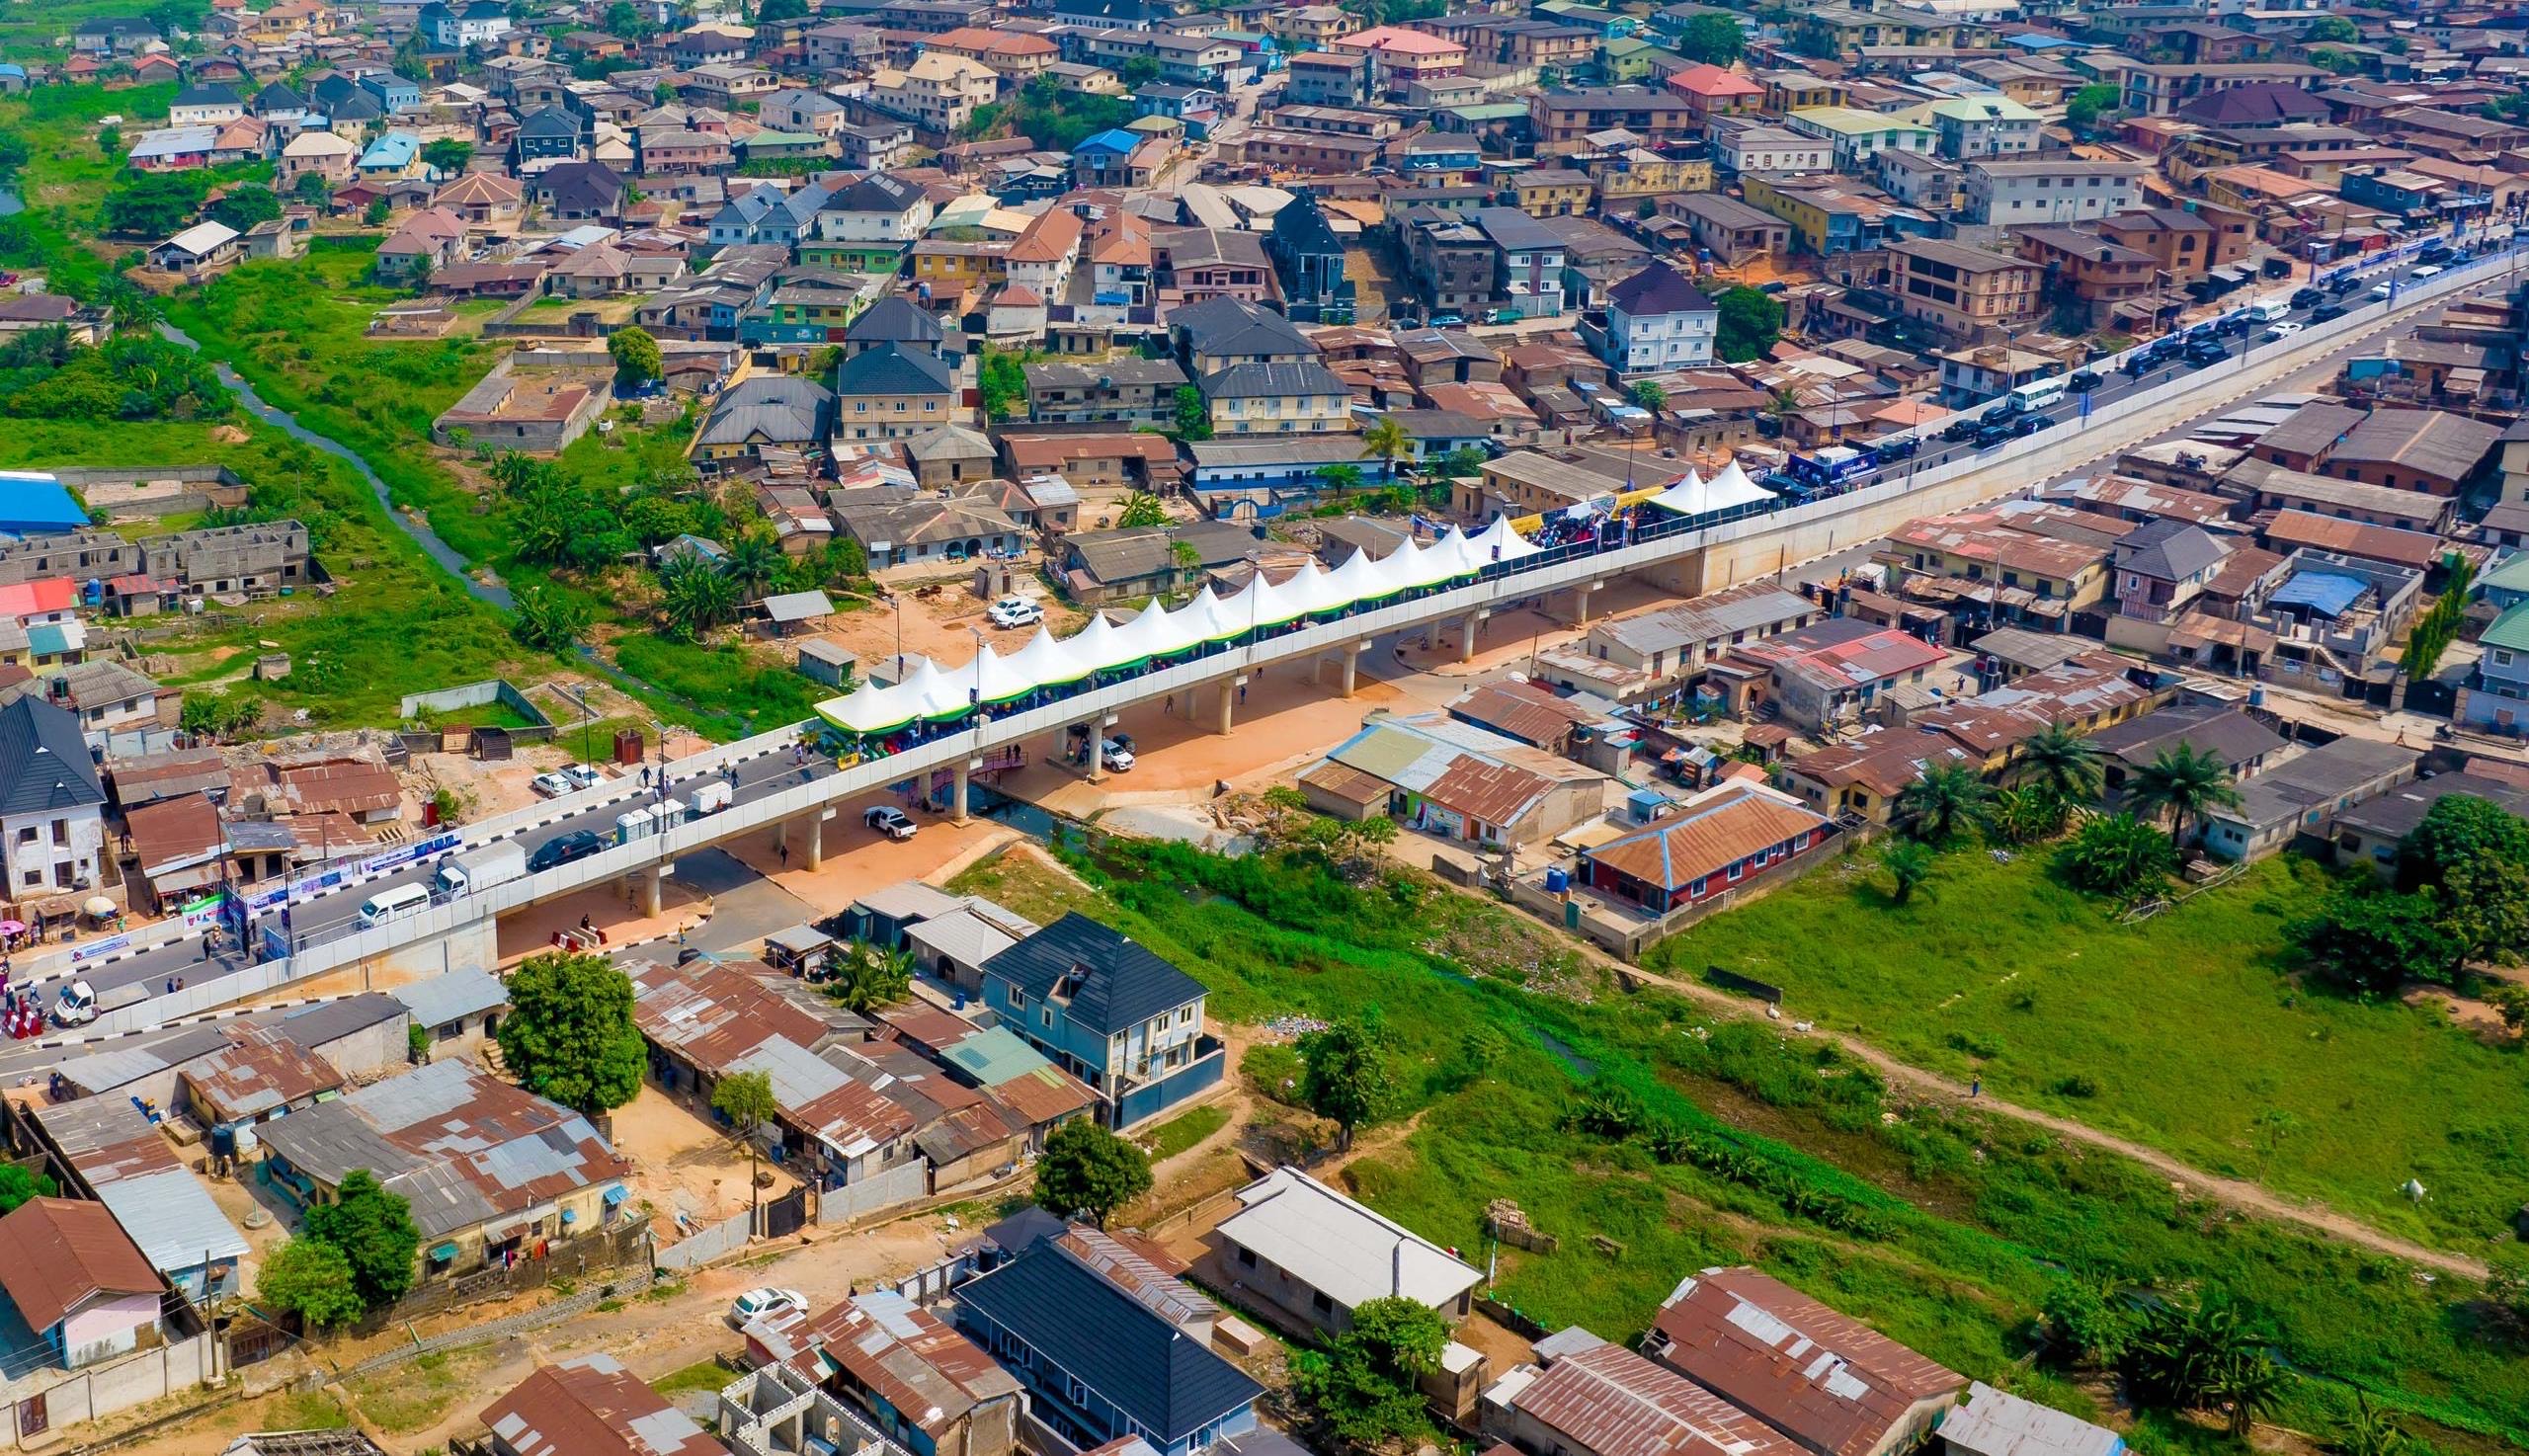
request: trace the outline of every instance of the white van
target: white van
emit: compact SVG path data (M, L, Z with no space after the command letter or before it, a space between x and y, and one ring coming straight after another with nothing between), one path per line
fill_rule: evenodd
M2408 275L2409 282L2418 283L2438 276L2445 270L2437 266L2426 265L2413 268Z
M2281 299L2266 299L2249 304L2247 312L2256 323L2271 323L2287 317L2291 311L2289 302Z
M374 893L363 903L359 912L359 923L364 930L376 928L420 913L430 907L430 893L425 884L407 883Z

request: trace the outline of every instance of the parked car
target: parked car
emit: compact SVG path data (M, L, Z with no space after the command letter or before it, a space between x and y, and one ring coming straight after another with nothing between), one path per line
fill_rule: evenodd
M601 769L585 765L571 764L558 770L577 789L592 788L603 782L606 776Z
M1460 327L1464 325L1465 319L1463 315L1454 311L1433 314L1428 322L1428 327L1434 329Z
M730 1324L741 1327L763 1317L784 1314L804 1315L809 1307L806 1297L798 1291L772 1287L764 1287L746 1291L733 1301L729 1311Z
M890 839L900 841L912 839L918 831L918 825L899 808L881 805L864 810L863 822L866 827Z
M551 798L567 795L575 790L575 783L566 775L558 770L539 774L530 781L531 790L540 797Z
M601 852L606 847L604 842L596 833L586 830L573 830L557 836L538 847L529 858L528 867L530 873L540 873Z
M1991 448L2015 437L2011 426L2002 424L1981 425L1974 438L1975 446L1980 450Z
M2361 286L2360 278L2348 274L2337 278L2330 282L2327 286L2330 293L2339 298Z
M2202 365L2218 364L2229 358L2229 353L2226 347L2216 341L2197 341L2187 345L2180 357L2188 364Z
M994 602L988 609L988 616L994 626L1007 629L1038 624L1044 617L1043 609L1035 602L1017 596L1006 596Z
M1130 771L1137 760L1128 744L1109 736L1101 741L1101 757L1104 767L1108 771L1123 772Z
M2033 413L2024 415L2015 420L2012 425L2012 433L2018 437L2026 437L2050 427L2055 423L2051 417Z
M2288 338L2304 330L2306 326L2301 322L2286 320L2275 324L2268 328L2261 337L2264 342L2273 342Z
M1911 458L1919 450L1920 439L1913 437L1900 437L1877 442L1868 446L1869 452L1876 461L1882 464Z

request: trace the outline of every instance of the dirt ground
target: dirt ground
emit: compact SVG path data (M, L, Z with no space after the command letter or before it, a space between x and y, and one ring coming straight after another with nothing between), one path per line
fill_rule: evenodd
M679 1211L695 1224L706 1225L749 1208L748 1160L733 1152L728 1136L693 1105L646 1083L632 1102L612 1112L614 1146L634 1162L633 1195L653 1211L656 1236L664 1246L685 1236L675 1224ZM760 1166L773 1177L761 1195L767 1199L779 1197L797 1186L797 1179L770 1163Z
M1007 655L1023 647L1037 632L1034 626L1007 630L993 625L985 615L991 600L975 596L969 575L960 575L930 598L916 596L909 584L897 584L892 600L832 618L816 636L854 654L860 663L883 672L898 652L899 634L905 655L930 657L944 668L969 662L975 653L975 629L999 652ZM1014 574L1013 594L1037 602L1056 635L1065 637L1085 623L1087 614L1056 601L1032 573Z

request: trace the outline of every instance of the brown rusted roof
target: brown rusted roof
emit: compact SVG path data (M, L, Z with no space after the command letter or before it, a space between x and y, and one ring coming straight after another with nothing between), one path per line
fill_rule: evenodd
M158 1274L103 1203L38 1196L0 1220L0 1247L10 1251L0 1261L0 1282L30 1330L42 1333L94 1297L158 1293L163 1286Z
M505 1448L524 1456L726 1456L727 1448L630 1373L612 1356L600 1352L540 1368L480 1414Z
M1514 1398L1518 1410L1567 1439L1561 1443L1595 1456L1799 1456L1793 1444L1753 1416L1681 1376L1618 1344L1601 1344L1560 1357Z
M342 1087L346 1079L329 1062L300 1046L283 1029L273 1026L238 1026L229 1031L233 1044L185 1066L180 1074L216 1124L250 1120L263 1113Z
M1683 887L1774 846L1787 844L1802 834L1827 830L1829 821L1781 794L1756 785L1733 782L1683 806L1675 816L1589 850L1589 857L1638 881L1670 889Z
M1855 1456L1876 1449L1917 1402L1956 1396L1967 1380L1902 1344L1751 1267L1711 1268L1681 1282L1655 1322L1645 1346L1662 1362L1758 1417L1812 1451L1832 1456Z
M782 1334L797 1351L781 1362L820 1384L837 1368L848 1373L853 1384L868 1391L935 1438L951 1430L979 1404L1016 1397L1019 1384L978 1346L929 1311L883 1291L864 1298L847 1299Z

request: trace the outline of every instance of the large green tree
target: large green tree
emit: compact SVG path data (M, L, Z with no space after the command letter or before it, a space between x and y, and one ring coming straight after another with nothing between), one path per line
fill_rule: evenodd
M1411 1298L1391 1296L1368 1300L1352 1308L1348 1328L1333 1339L1325 1350L1304 1352L1293 1361L1292 1387L1312 1420L1337 1444L1346 1449L1384 1449L1402 1442L1409 1447L1431 1429L1416 1381L1437 1369L1448 1335L1446 1324L1434 1310Z
M241 233L255 225L281 217L283 206L280 198L268 188L254 184L242 184L230 190L206 208L206 216Z
M614 364L618 385L634 387L662 377L664 369L663 353L654 335L635 325L618 331L608 338L608 351Z
M274 1310L297 1315L309 1330L349 1323L367 1309L357 1285L352 1265L342 1250L331 1243L305 1237L292 1239L267 1256L258 1272L255 1299Z
M2401 844L2398 884L2407 891L2429 888L2439 925L2469 959L2511 963L2529 952L2529 824L2498 804L2474 795L2451 793L2438 799Z
M2269 1337L2237 1303L2217 1289L2196 1295L2164 1297L2150 1308L2121 1364L2129 1388L2141 1403L2178 1410L2206 1410L2222 1413L2233 1438L2245 1438L2255 1419L2277 1405L2291 1378L2272 1357Z
M210 185L210 179L199 173L177 172L128 173L126 181L106 197L101 215L107 230L113 234L156 240L179 232L193 220Z
M54 1195L58 1190L57 1182L40 1170L17 1164L0 1165L0 1214L11 1212L36 1197Z
M1743 363L1760 359L1773 347L1785 323L1785 307L1771 296L1754 287L1739 284L1726 289L1715 301L1718 314L1715 350L1724 362Z
M384 1188L368 1170L355 1170L345 1176L332 1199L309 1205L302 1221L302 1237L339 1249L350 1268L353 1286L366 1309L375 1311L393 1304L413 1285L420 1235L405 1198Z
M714 1086L710 1099L713 1110L729 1120L732 1140L744 1148L749 1158L751 1206L757 1197L762 1128L773 1122L780 1109L768 1072L748 1071L725 1075Z
M2362 995L2394 996L2408 980L2447 981L2463 957L2464 943L2444 929L2436 898L2430 894L2347 889L2330 896L2317 915L2295 922L2286 929L2316 974L2344 989Z
M1298 1046L1305 1070L1300 1089L1301 1100L1310 1110L1337 1123L1340 1148L1348 1149L1357 1126L1375 1120L1394 1101L1395 1092L1389 1062L1389 1045L1383 1024L1374 1017L1343 1018L1301 1037Z
M2074 128L2084 129L2094 126L2103 117L2117 110L2122 100L2122 92L2113 83L2095 83L2079 88L2067 102L2067 121Z
M1715 11L1695 15L1678 35L1677 49L1690 60L1727 67L1739 60L1746 50L1746 31L1736 16Z
M426 143L422 149L422 159L430 166L450 177L463 172L467 167L474 150L471 143L455 137L441 137Z
M633 992L628 978L607 956L550 950L528 958L507 981L512 1011L495 1033L507 1066L528 1090L588 1114L628 1103L639 1091L645 1060L644 1042L633 1021Z
M1035 1202L1064 1218L1085 1213L1101 1229L1115 1212L1152 1188L1152 1176L1148 1158L1142 1150L1085 1116L1064 1123L1048 1135L1036 1168Z

